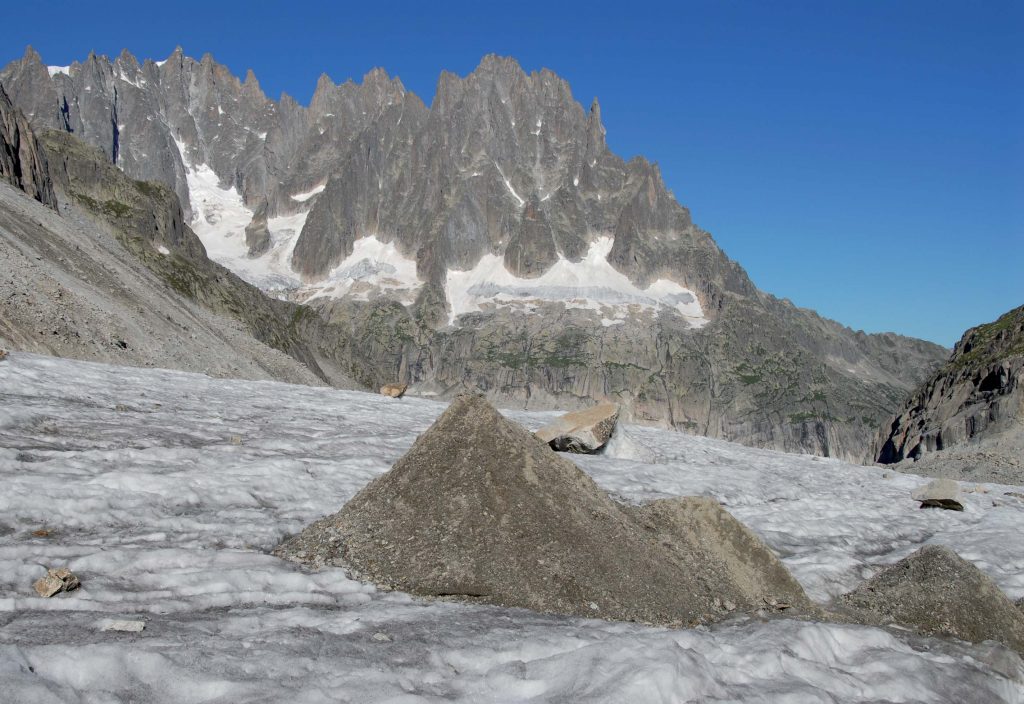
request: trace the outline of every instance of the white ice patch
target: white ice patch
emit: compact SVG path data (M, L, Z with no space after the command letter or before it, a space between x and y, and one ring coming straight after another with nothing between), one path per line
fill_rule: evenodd
M273 383L224 380L173 371L116 367L14 352L0 367L0 646L0 685L6 702L188 701L375 702L773 702L1020 702L1024 670L1017 656L988 644L972 645L948 639L909 637L901 631L791 619L737 619L706 629L671 629L566 617L498 607L422 600L351 579L339 568L309 571L268 554L282 538L335 511L400 458L447 405L441 402ZM627 426L605 455L572 457L603 488L630 501L685 495L712 495L773 547L815 600L850 589L879 568L930 542L947 545L989 575L1012 599L1024 595L1024 501L1004 494L1021 488L983 485L985 492L964 493L965 511L921 511L909 492L927 479L832 460L764 451L665 430ZM68 565L82 580L81 589L49 599L38 598L31 586L48 565ZM142 633L100 632L108 620L145 621ZM506 413L532 430L548 422L555 413Z
M517 277L505 268L503 257L487 254L469 271L448 270L445 293L451 306L450 323L460 315L481 310L486 306L493 305L530 311L540 302L562 302L569 308L591 309L602 313L604 325L615 324L633 313L671 308L686 318L693 327L700 327L707 322L699 302L693 292L677 283L666 279L659 279L644 289L639 288L606 260L614 242L611 237L603 236L594 240L582 262L572 262L562 257L540 277L530 279Z
M325 190L326 184L321 184L306 192L293 195L289 198L298 202L304 202L321 193Z
M268 221L268 229L271 235L271 249L257 258L249 258L244 228L252 221L253 211L246 206L235 188L223 188L217 175L207 164L191 165L185 157L186 149L184 143L175 140L185 166L193 217L190 226L203 243L209 257L250 283L271 294L276 294L297 289L301 286L301 280L290 267L291 254L308 214L304 213L272 218Z
M62 74L70 76L70 66L47 66L48 73L51 78L58 74Z
M352 254L333 269L326 279L316 283L316 291L305 300L323 297L339 297L346 296L360 300L367 300L377 292L386 291L393 297L406 303L412 303L421 284L417 274L415 261L404 256L393 243L385 243L370 234L354 241Z
M207 164L190 165L185 157L185 144L176 142L187 170L186 178L189 189L189 198L193 214L191 227L203 243L211 259L226 266L227 262L246 257L248 249L245 240L245 227L252 221L253 211L246 207L241 196L234 187L223 188L216 173Z

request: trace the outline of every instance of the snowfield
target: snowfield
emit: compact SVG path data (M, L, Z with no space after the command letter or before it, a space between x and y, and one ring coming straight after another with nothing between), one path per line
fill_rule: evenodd
M902 631L776 619L739 618L708 629L676 630L538 614L522 610L416 599L348 579L340 568L311 573L267 554L282 538L341 505L394 462L446 407L444 403L265 382L221 380L180 372L123 368L15 353L0 365L0 700L7 702L670 702L1024 702L1024 664L1005 647L917 637ZM1024 594L1024 502L1011 486L967 485L964 513L918 509L909 492L926 479L831 460L763 451L669 431L628 426L605 455L578 460L597 482L625 501L694 493L714 495L776 550L815 600L824 601L927 542L947 544L987 573L1014 599ZM82 580L81 590L49 599L35 597L31 584L51 566L68 565ZM142 633L102 631L111 619L144 620ZM508 412L509 417L536 429L554 414Z
M383 292L404 303L412 303L422 285L415 261L401 253L394 243L381 241L376 234L366 233L354 242L354 251L319 281L306 281L292 268L291 258L310 211L274 217L267 222L271 240L270 250L258 257L249 257L245 231L254 214L234 187L224 188L215 172L206 163L190 164L185 144L178 140L177 145L185 170L193 216L190 226L203 243L210 258L268 294L303 302L321 298L350 298L363 301ZM614 240L609 236L596 237L583 260L574 263L562 257L540 277L520 279L505 268L503 257L487 253L470 270L448 270L445 283L446 298L451 304L450 325L461 315L494 306L527 313L546 302L562 302L566 307L598 311L603 326L619 325L632 317L652 314L663 308L674 309L693 327L701 327L708 322L694 292L672 280L658 279L642 290L607 261ZM290 198L303 204L325 190L325 184Z

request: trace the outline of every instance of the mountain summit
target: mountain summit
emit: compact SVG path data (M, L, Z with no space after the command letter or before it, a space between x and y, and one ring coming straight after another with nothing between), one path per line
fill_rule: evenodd
M0 82L36 128L65 130L91 143L132 178L162 182L173 189L211 257L270 294L305 304L359 344L340 344L339 363L368 386L408 380L416 391L446 396L480 388L495 402L533 407L580 406L592 399L620 402L627 417L757 445L861 459L883 419L946 355L940 346L899 336L857 333L757 290L741 267L729 259L666 188L657 166L640 157L625 161L608 150L599 104L583 109L563 79L547 70L527 74L513 59L488 55L468 77L442 72L430 107L380 68L358 83L321 77L310 105L267 99L251 72L243 82L207 55L197 62L178 49L163 61L139 61L125 51L114 60L94 54L67 67L46 66L33 50L0 71Z

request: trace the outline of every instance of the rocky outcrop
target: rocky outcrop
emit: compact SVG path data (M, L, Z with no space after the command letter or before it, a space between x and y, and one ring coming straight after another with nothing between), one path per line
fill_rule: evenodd
M881 431L875 442L874 459L887 464L909 459L919 460L931 454L974 445L982 452L989 441L1021 439L1024 435L1024 389L1021 382L1024 377L1024 305L1007 313L994 322L969 329L957 344L950 359L905 401L901 409ZM1024 460L1017 454L1017 467L1024 467Z
M1024 615L992 581L988 576L944 546L928 545L884 570L851 592L840 597L839 602L868 623L897 624L927 635L946 635L973 642L996 640L1024 653Z
M266 99L251 73L242 81L207 56L197 61L177 50L160 65L123 53L114 59L91 55L83 62L49 72L32 50L0 72L0 76L33 123L72 131L99 148L104 158L133 178L160 181L177 194L191 223L187 176L201 168L226 192L233 188L253 214L245 235L251 256L273 258L275 217L298 217L302 230L287 256L296 278L307 284L328 279L369 235L415 264L415 291L403 297L379 290L314 301L317 313L342 333L322 356L358 375L371 389L398 378L447 398L466 390L481 390L498 403L537 408L576 408L606 397L621 405L625 417L775 449L816 453L860 461L878 426L945 355L938 346L893 335L864 335L761 293L669 192L656 165L640 157L625 161L609 150L597 100L587 110L574 99L567 83L548 70L527 73L512 59L489 55L465 78L444 72L429 107L381 69L340 85L322 76L309 106ZM703 315L697 327L671 305L644 312L624 306L619 317L605 318L602 305L565 286L558 298L514 309L501 305L501 290L477 311L455 313L459 292L448 287L451 274L498 261L521 282L535 282L559 265L587 260L603 238L612 242L601 260L642 292L659 280L688 290L670 302L697 302Z
M47 206L56 208L56 200L45 157L28 122L18 109L14 107L1 84L0 86L0 178Z
M611 403L604 403L587 409L569 413L560 417L554 422L536 431L537 437L557 451L579 453L595 453L604 447L614 432L619 412L618 406Z
M618 505L575 465L555 453L532 433L506 419L479 396L460 395L392 468L361 491L336 514L318 522L277 548L276 554L311 565L340 564L377 583L419 595L448 597L590 617L684 625L720 620L735 611L746 612L788 607L803 611L813 607L798 584L766 546L716 502L706 498L667 499L638 507Z

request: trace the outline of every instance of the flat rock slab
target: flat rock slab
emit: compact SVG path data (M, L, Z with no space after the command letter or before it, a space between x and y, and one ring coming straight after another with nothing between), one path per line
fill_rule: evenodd
M960 511L964 510L963 504L959 501L960 489L958 482L946 478L934 480L912 492L912 498L921 502L921 508L940 508Z
M925 635L946 635L973 642L995 640L1024 653L1024 614L996 585L989 577L947 547L935 545L927 545L906 558L886 568L851 592L841 596L838 602L862 616L865 623L893 623L913 629Z
M143 631L145 627L145 621L127 620L110 620L104 622L101 627L101 631L111 631L120 632L139 633Z
M814 606L772 551L713 499L702 497L665 499L638 507L618 504L576 465L554 452L536 435L503 417L480 396L459 396L397 463L356 495L339 513L321 520L277 548L274 554L310 565L344 565L360 578L417 595L446 597L581 616L684 626L721 620L733 612L761 612L780 604L808 610Z
M619 413L619 407L613 403L602 403L590 408L565 414L552 423L536 431L536 436L557 451L579 453L593 453L603 448L613 434Z

